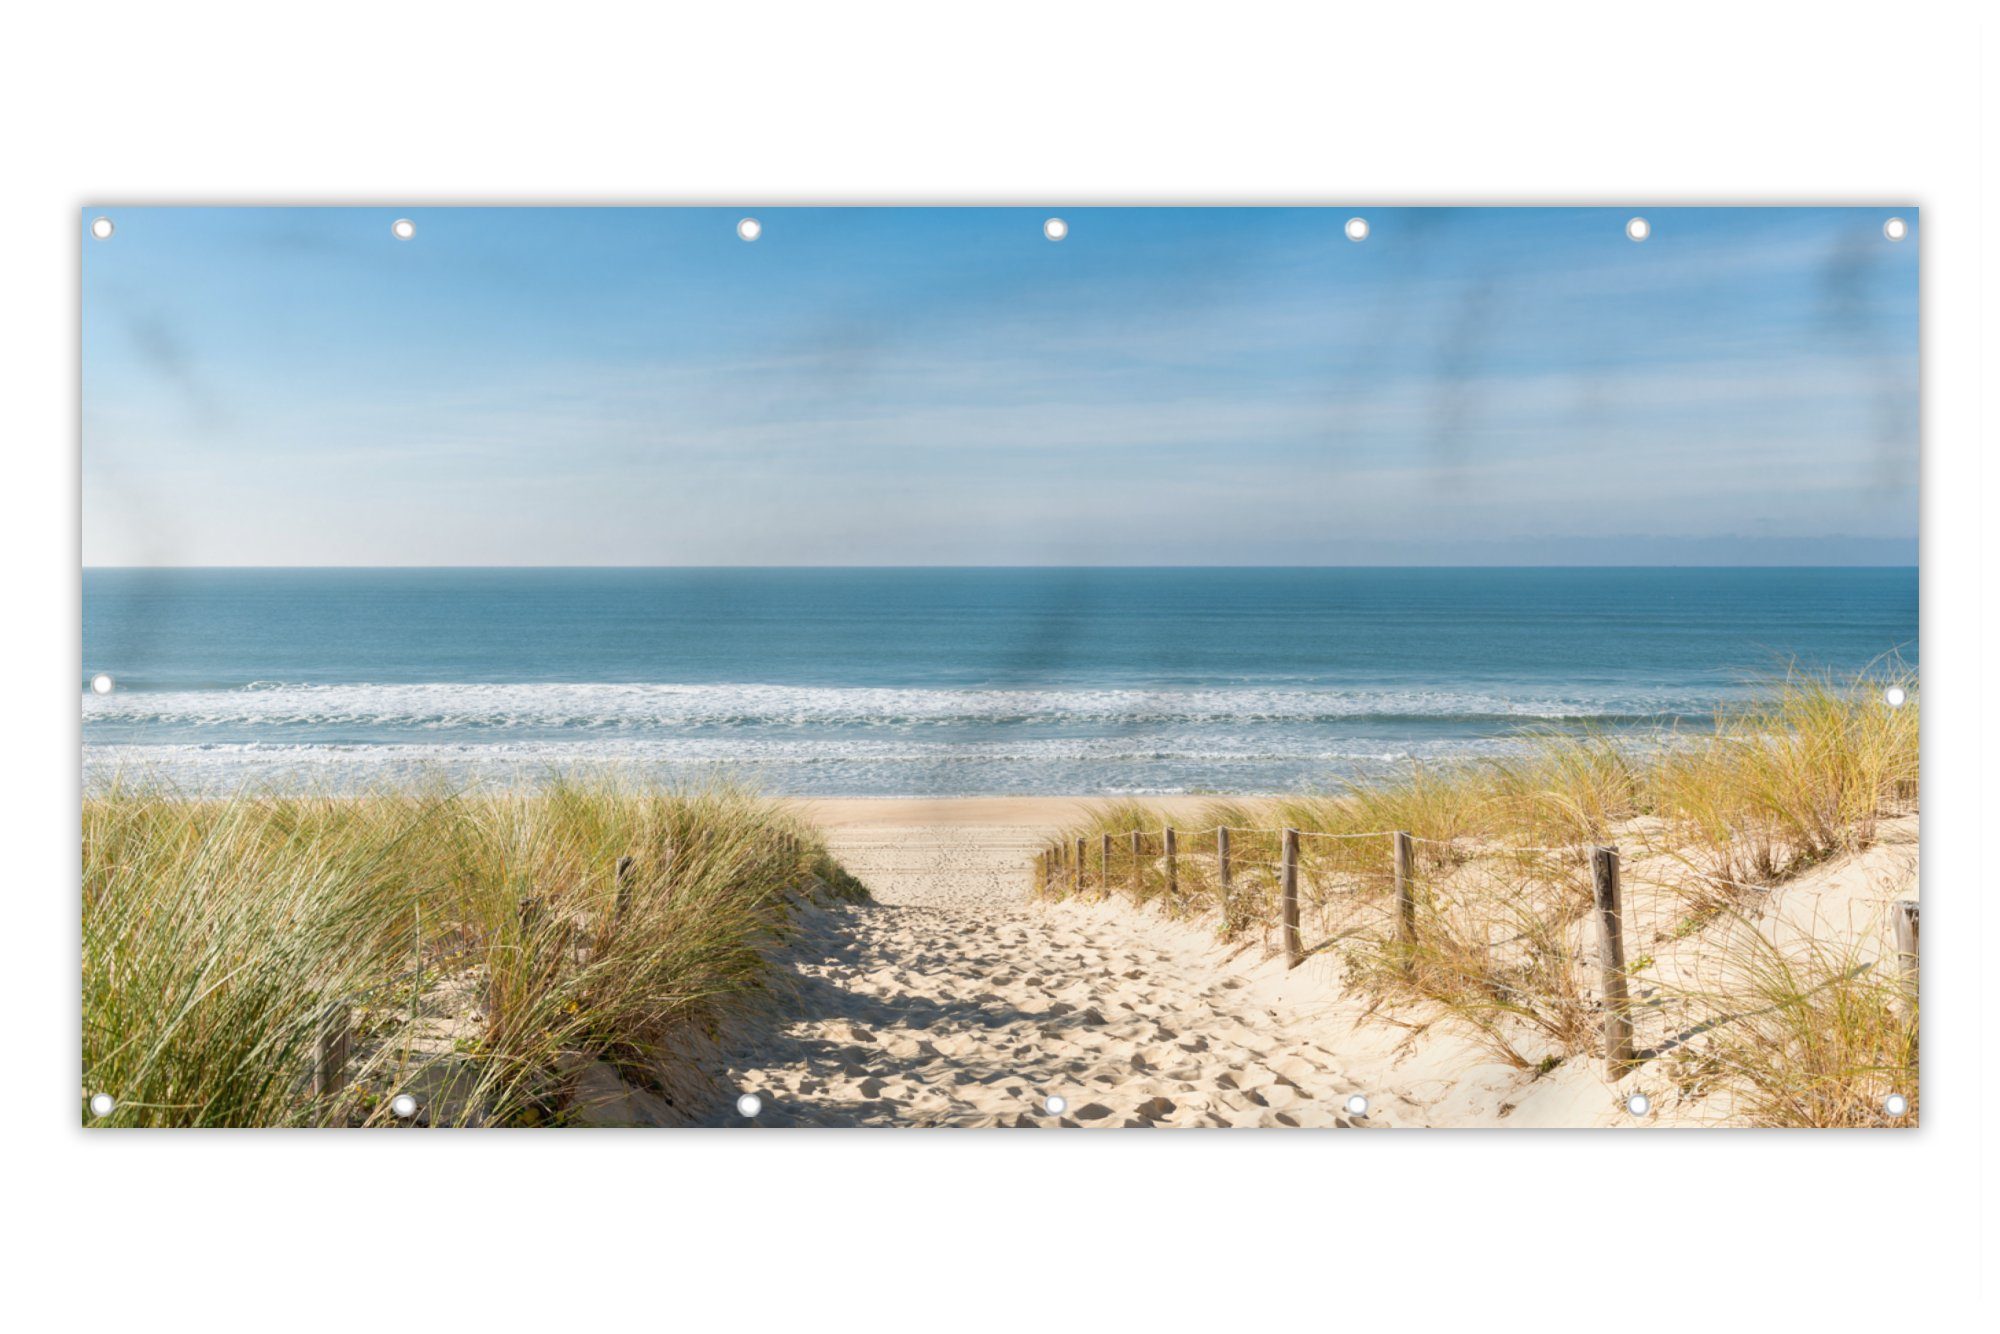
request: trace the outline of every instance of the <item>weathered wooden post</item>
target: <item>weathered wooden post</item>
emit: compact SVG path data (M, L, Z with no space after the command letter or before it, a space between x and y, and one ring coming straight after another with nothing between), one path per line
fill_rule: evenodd
M1176 831L1171 827L1166 827L1163 831L1163 858L1166 883L1166 897L1170 906L1176 905L1178 897L1177 866L1176 864L1177 844Z
M1217 829L1218 885L1221 912L1225 931L1229 930L1229 914L1231 886L1230 830L1224 826Z
M1590 851L1602 990L1604 998L1604 1047L1608 1073L1612 1079L1620 1078L1633 1063L1632 1036L1622 936L1619 857L1616 848L1601 845Z
M1072 870L1072 879L1073 893L1080 898L1082 893L1084 868L1087 852L1087 840L1080 837L1075 841L1075 860Z
M1911 900L1899 900L1893 906L1893 923L1900 974L1913 1002L1917 999L1919 988L1919 929L1918 902Z
M1288 828L1283 831L1280 905L1283 949L1288 969L1296 967L1304 958L1299 925L1298 885L1299 834L1297 830Z
M621 856L616 862L616 892L614 910L614 924L622 920L629 906L635 867L635 859L630 856Z
M1049 884L1049 874L1048 853L1046 849L1036 854L1033 867L1035 894L1038 899L1046 898Z
M1135 829L1129 836L1132 861L1130 876L1131 895L1135 903L1143 900L1143 835Z
M312 1077L312 1093L320 1098L336 1094L345 1084L351 1029L351 1011L344 1002L334 1001L323 1006L318 1021Z
M1100 836L1100 891L1106 898L1110 894L1113 836L1107 832Z
M1402 968L1405 973L1413 972L1415 961L1416 929L1416 909L1413 880L1414 866L1414 846L1411 836L1406 832L1399 831L1394 834L1394 879L1397 914L1397 935Z

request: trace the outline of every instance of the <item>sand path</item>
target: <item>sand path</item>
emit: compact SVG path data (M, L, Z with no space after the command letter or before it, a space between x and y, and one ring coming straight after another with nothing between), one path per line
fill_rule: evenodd
M1125 902L1039 903L1028 897L1028 860L1045 838L1078 814L1078 802L1049 797L942 802L817 802L809 812L840 859L870 887L875 902L811 912L781 960L791 995L778 1020L741 1036L723 1054L725 1088L759 1092L765 1106L752 1125L1411 1126L1636 1127L1714 1124L1728 1109L1681 1095L1669 1069L1650 1062L1614 1081L1587 1052L1549 1072L1504 1063L1464 1032L1424 1022L1420 1013L1373 1013L1343 986L1337 962L1321 955L1290 971L1255 944L1226 948L1206 923L1174 922ZM1772 897L1773 921L1853 930L1863 908L1916 893L1916 818L1885 822L1878 845L1818 868ZM731 1093L707 1120L741 1127ZM1654 1110L1634 1117L1624 1099L1645 1091ZM1344 1104L1356 1092L1369 1100L1366 1116L1350 1116ZM1044 1110L1049 1094L1068 1101L1060 1116Z
M1111 905L1039 904L1027 898L1026 862L1050 823L880 823L863 820L828 827L831 848L870 887L876 902L817 912L783 961L797 989L780 1022L745 1038L725 1055L728 1086L761 1094L759 1125L961 1125L1208 1126L1394 1124L1397 1108L1378 1104L1365 1119L1350 1117L1342 1104L1360 1085L1258 972L1231 965L1207 933ZM1068 1100L1061 1116L1044 1110L1051 1093ZM742 1125L742 1118L725 1111L716 1122Z

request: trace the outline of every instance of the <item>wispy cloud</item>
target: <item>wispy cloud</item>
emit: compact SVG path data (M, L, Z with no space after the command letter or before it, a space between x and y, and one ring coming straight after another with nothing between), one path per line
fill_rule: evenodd
M639 302L630 291L651 260L635 249L544 298L526 254L314 302L241 278L246 306L218 312L205 289L220 258L198 230L105 290L86 279L85 544L89 563L880 563L954 561L1239 562L1255 551L1506 550L1646 532L1655 544L1809 543L1827 559L1915 539L1915 268L1838 210L1703 211L1663 223L1653 248L1552 244L1525 219L1494 209L1413 227L1423 244L1376 252L1246 214L1240 255L1213 261L1231 220L1150 218L1144 246L1069 270L998 266L942 225L930 269L976 272L933 291L870 252L867 215L845 228L847 250L783 286L763 272ZM288 242L247 252L304 288L325 258L310 218L286 218ZM88 319L92 300L146 319ZM508 317L482 329L465 312L492 307ZM497 271L511 272L519 295L491 291ZM534 219L542 234L565 225L560 209Z

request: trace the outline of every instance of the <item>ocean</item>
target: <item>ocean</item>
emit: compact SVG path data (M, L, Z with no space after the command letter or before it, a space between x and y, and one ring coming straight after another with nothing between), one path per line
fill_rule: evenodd
M118 776L210 793L252 786L346 791L426 779L526 783L601 766L672 783L727 774L777 793L808 795L1256 792L1314 789L1407 763L1504 752L1531 729L1596 727L1649 736L1671 726L1694 727L1796 667L1858 673L1891 654L1917 665L1918 583L1915 568L557 569L85 569L82 587L82 736L86 786Z

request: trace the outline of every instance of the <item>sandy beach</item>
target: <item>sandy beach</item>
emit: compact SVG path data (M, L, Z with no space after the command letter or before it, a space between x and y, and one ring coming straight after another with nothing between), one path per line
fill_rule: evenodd
M1044 839L1089 803L1071 798L1000 798L939 801L851 800L809 803L833 850L870 888L875 902L815 911L780 962L797 986L783 1021L739 1042L725 1054L723 1084L764 1098L758 1125L1163 1126L1631 1126L1624 1098L1644 1086L1659 1108L1651 1125L1711 1123L1718 1108L1679 1105L1653 1069L1610 1082L1598 1062L1578 1059L1544 1075L1515 1068L1451 1033L1368 1015L1325 957L1289 971L1254 944L1220 944L1210 921L1176 922L1121 901L1040 903L1029 896L1028 860ZM1784 899L1817 916L1914 876L1915 818L1889 829L1881 845L1817 871L1788 887ZM1044 1109L1051 1094L1068 1103L1060 1116ZM1347 1108L1355 1094L1367 1098L1365 1115ZM743 1124L726 1110L715 1123Z

